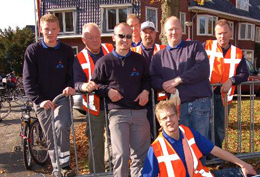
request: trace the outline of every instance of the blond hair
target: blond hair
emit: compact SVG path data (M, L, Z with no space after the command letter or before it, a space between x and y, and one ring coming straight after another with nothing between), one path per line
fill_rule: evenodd
M46 14L42 16L40 20L40 24L42 24L44 22L56 22L59 26L59 19L53 14Z
M171 100L164 100L160 101L157 105L156 103L155 110L155 114L157 118L158 121L160 121L160 117L159 116L161 111L167 109L172 109L174 112L175 113L177 114L177 106L175 102L176 101L174 101L170 99Z
M134 19L134 18L138 20L139 24L140 22L140 21L139 17L135 14L129 14L127 17L126 22L130 19Z

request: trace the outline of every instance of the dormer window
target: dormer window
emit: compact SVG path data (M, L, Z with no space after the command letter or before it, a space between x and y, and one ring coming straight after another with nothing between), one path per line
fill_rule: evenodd
M236 0L236 8L241 9L247 11L249 11L249 0Z
M55 15L59 20L60 30L60 34L72 33L75 34L76 32L76 8L66 8L64 9L49 9L48 12Z

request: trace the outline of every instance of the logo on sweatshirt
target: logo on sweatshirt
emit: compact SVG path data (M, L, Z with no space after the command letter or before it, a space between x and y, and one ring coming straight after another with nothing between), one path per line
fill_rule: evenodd
M133 72L132 70L131 76L138 76L139 74L139 72L137 71L135 67L133 67Z
M58 64L56 66L57 69L62 68L64 68L64 66L61 60L60 60Z

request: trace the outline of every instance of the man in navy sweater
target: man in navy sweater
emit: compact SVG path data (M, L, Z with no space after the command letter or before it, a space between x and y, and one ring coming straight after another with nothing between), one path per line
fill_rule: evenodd
M110 53L98 60L94 71L92 79L99 87L97 93L101 96L107 96L107 101L109 113L109 127L111 135L111 141L113 156L113 161L114 167L113 171L115 177L128 177L128 167L129 155L131 159L131 167L130 165L131 176L136 177L140 177L145 157L150 144L149 131L149 123L147 119L147 111L144 106L147 104L150 90L150 80L148 66L143 56L134 52L131 52L130 48L132 40L132 32L130 26L125 23L119 23L114 29L113 41L115 41L115 49Z
M182 28L178 18L173 16L166 19L164 26L165 28L165 34L167 38L168 44L166 48L158 52L153 56L150 67L150 71L152 82L152 87L157 91L165 91L168 95L175 94L177 88L179 92L181 101L181 111L180 123L196 130L206 137L209 135L209 123L211 103L211 89L209 79L209 61L206 53L202 45L196 41L186 41L182 40Z
M62 168L61 172L63 176L74 176L75 174L69 166L70 158L70 139L69 141L71 120L70 115L69 102L68 98L61 98L55 105L52 101L56 96L62 93L67 96L72 95L76 92L73 88L73 58L74 60L73 52L71 47L61 43L56 39L59 32L59 21L57 17L51 14L45 14L40 21L40 29L43 36L42 40L29 46L26 50L24 58L23 77L23 83L26 95L34 102L34 107L41 126L44 132L47 137L48 151L53 167L53 175L54 177L58 176L57 165L54 150L54 144L51 123L51 109L54 110L55 120L55 128L58 140L59 157L60 164Z

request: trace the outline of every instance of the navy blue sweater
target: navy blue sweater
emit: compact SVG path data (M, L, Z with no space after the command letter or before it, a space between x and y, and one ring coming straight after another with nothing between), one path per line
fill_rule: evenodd
M116 57L112 52L104 56L97 61L93 75L92 80L101 86L97 92L100 96L108 96L108 91L112 88L117 90L123 97L122 99L116 102L113 102L107 97L108 107L109 110L114 109L141 109L145 108L141 106L136 102L134 101L140 93L144 90L150 91L150 79L148 66L143 56L132 51L128 56L121 58ZM124 65L121 63L124 62Z
M24 58L23 77L23 83L26 95L33 101L38 104L45 100L52 100L59 94L68 86L73 87L73 61L74 57L72 49L70 46L60 43L55 48L48 47L41 41L33 44L27 47Z
M175 78L179 76L182 80L182 83L177 86L180 95L181 103L190 102L200 98L211 97L212 94L209 79L209 60L205 51L203 47L199 42L195 41L182 41L180 45L175 48L168 47L156 53L152 58L150 68L150 72L152 83L152 87L157 91L163 91L162 85L164 82Z

